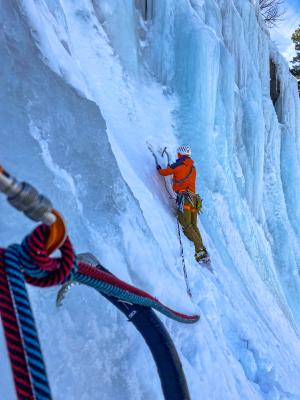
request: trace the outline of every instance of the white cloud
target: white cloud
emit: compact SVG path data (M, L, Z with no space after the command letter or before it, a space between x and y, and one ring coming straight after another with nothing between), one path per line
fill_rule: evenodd
M278 24L278 26L270 30L271 36L273 40L277 45L278 48L285 58L289 61L296 55L294 43L292 42L291 37L293 33L300 24L300 12L296 12L293 7L288 7L287 11L284 17L284 21Z

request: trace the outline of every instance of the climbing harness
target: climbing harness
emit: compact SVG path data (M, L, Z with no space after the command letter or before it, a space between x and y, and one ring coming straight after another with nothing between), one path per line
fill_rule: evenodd
M20 184L1 168L0 173L0 190L8 197L8 201L30 218L37 220L42 220L49 223L40 225L29 235L25 238L21 245L14 244L5 249L0 249L0 312L18 400L51 400L51 394L36 327L26 287L24 282L40 287L49 287L68 282L78 282L93 287L103 295L125 303L135 304L148 309L152 307L163 314L177 321L185 323L196 323L199 319L198 315L189 316L170 309L153 296L122 281L108 272L94 268L76 258L70 240L66 235L66 231L63 220L58 212L53 209L51 203L31 186L27 184ZM61 257L50 257L51 252L59 248ZM169 395L167 399L176 398ZM64 239L62 244L62 235Z
M198 214L200 214L204 211L202 211L203 205L203 200L199 194L196 194L195 197L196 197L195 201L196 205L195 203L196 209Z
M200 195L187 190L183 190L183 191L178 192L176 200L177 210L183 213L184 209L188 210L192 212L195 212L199 214L202 212L202 203L203 201ZM186 199L190 203L188 204L184 203Z

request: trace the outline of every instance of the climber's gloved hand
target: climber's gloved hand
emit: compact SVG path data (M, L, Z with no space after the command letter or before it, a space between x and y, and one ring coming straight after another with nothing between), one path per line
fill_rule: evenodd
M161 166L159 165L157 165L156 168L158 171L161 170Z

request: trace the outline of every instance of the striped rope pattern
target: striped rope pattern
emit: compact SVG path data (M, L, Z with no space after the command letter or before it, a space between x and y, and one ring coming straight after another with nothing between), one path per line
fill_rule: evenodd
M40 225L27 237L26 237L19 249L19 256L20 264L25 276L26 282L39 287L49 287L64 283L64 282L69 276L71 271L74 267L75 261L75 255L70 241L68 236L60 249L61 254L61 258L49 258L46 252L45 244L49 228L45 225Z
M175 311L165 306L152 296L147 293L124 282L106 272L82 263L77 266L73 249L68 237L60 249L61 258L50 258L46 252L46 242L49 228L45 225L41 225L34 230L31 235L27 236L21 245L10 245L6 250L0 249L0 311L13 372L18 400L52 400L48 381L35 323L26 288L25 281L35 286L42 287L48 287L60 284L72 280L82 283L94 288L99 292L126 301L148 307L152 307L163 314L177 321L185 323L193 323L199 320L199 315L188 316Z
M191 316L179 313L165 306L154 297L149 294L122 281L110 274L95 268L89 266L83 263L79 263L78 271L72 274L72 280L85 284L94 288L101 293L115 297L125 301L128 301L132 303L153 308L172 319L182 323L194 323L199 320L199 316L195 315Z
M17 399L20 400L33 400L35 399L33 387L31 382L22 338L20 334L18 321L10 290L9 283L7 279L6 271L4 265L4 251L3 248L0 252L0 311L8 352L10 359L16 391Z
M113 275L89 266L80 262L78 272L76 267L72 269L72 267L75 263L73 250L70 242L68 238L60 249L62 255L60 259L50 259L46 253L45 248L45 239L47 236L47 229L50 229L45 225L41 225L34 230L30 236L28 236L22 244L20 251L20 262L25 274L26 281L36 286L45 287L63 283L71 275L73 280L87 285L94 288L100 292L137 304L152 307L163 314L179 322L186 323L193 323L199 321L199 316L195 315L191 316L179 313L165 306L152 296L145 292L120 280ZM35 277L30 276L33 270ZM46 268L48 271L45 277ZM41 269L38 270L39 264Z
M18 400L51 400L51 394L36 327L24 280L36 286L47 287L63 283L70 274L73 267L75 256L69 239L62 245L60 258L49 258L46 252L45 244L49 228L45 225L41 225L23 241L22 246L16 245L9 246L6 250L1 252L0 267L0 282L1 316L3 323L6 340L12 367Z
M23 274L20 269L20 262L18 257L19 253L19 245L12 245L7 248L4 254L4 262L14 301L19 322L20 329L23 340L25 352L27 358L30 376L32 381L35 397L38 400L47 400L51 399L50 389L40 345L37 331L27 291Z

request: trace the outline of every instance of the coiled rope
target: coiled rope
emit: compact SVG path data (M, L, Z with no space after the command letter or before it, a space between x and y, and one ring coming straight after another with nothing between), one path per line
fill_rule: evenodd
M0 309L8 351L12 367L17 396L18 400L51 400L51 394L36 327L25 283L26 282L39 287L49 287L64 283L69 280L85 284L108 296L112 296L118 299L153 308L174 320L185 323L193 323L199 320L199 315L190 316L175 311L165 306L154 297L143 291L120 280L113 275L77 261L69 237L65 240L64 244L60 247L61 257L57 258L49 257L46 250L46 245L49 232L49 227L45 225L40 225L19 245L14 244L5 249L0 249Z

